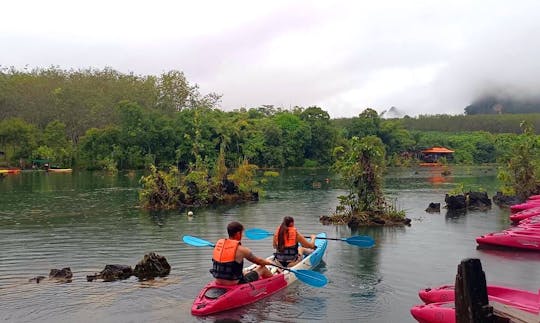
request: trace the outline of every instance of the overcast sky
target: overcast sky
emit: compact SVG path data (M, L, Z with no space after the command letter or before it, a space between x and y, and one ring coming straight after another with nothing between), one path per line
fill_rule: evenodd
M540 1L381 1L252 1L178 1L131 1L95 0L89 1L20 0L2 2L0 14L0 66L5 67L30 68L56 66L65 69L110 67L125 73L131 72L141 75L157 75L173 69L183 71L190 82L199 85L202 93L215 92L223 95L221 106L225 110L269 104L289 108L295 106L320 106L334 118L356 116L368 106L380 112L393 106L409 115L442 113L462 114L466 105L483 93L513 94L525 97L537 96L540 83Z

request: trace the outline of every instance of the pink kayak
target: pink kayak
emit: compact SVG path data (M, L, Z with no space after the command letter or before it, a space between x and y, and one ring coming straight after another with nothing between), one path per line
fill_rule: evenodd
M191 312L193 315L202 316L224 311L236 308L256 302L273 294L285 288L297 280L296 275L290 271L277 272L275 267L270 267L275 273L272 277L261 279L248 283L229 286L216 284L214 280L208 283L200 292L192 304ZM327 246L326 233L320 233L316 236L323 239L316 239L315 243L317 247L314 251L297 264L290 268L297 271L311 269L319 265L325 252ZM255 269L258 265L251 265L247 270ZM266 259L273 259L273 255Z
M490 233L476 238L477 243L480 245L488 245L522 249L540 251L540 232L536 232L524 230L518 232L506 231Z
M540 215L538 215L536 216L530 217L519 222L518 227L525 226L540 226Z
M540 206L540 200L533 200L522 203L510 206L510 209L512 213L514 213L525 210L533 208L538 207Z
M540 195L533 195L529 197L528 196L528 200L540 200Z
M529 291L493 285L488 285L487 288L488 296L489 300L508 305L533 314L538 314L539 310L539 295ZM419 297L426 303L443 302L454 301L455 297L454 285L444 285L433 289L429 288L419 291Z
M448 302L439 302L427 304L417 305L412 307L410 311L412 316L420 323L456 323L455 314L455 308L454 301L450 301Z
M538 215L540 215L540 206L536 206L536 207L531 208L520 211L510 215L510 219L511 221L516 223L528 218Z

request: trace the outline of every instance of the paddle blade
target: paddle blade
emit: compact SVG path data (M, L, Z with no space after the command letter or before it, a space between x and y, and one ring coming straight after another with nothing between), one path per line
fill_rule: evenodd
M187 235L186 235L184 236L183 236L182 240L187 244L198 247L213 247L216 246L212 243L208 241L195 237Z
M368 236L354 236L343 240L349 244L361 247L370 248L368 247L372 247L376 244L373 238Z
M273 235L273 234L265 230L257 228L253 228L251 229L247 229L245 232L245 234L248 239L256 240L260 240L268 237Z
M289 270L296 275L297 279L311 286L316 287L323 287L327 284L328 280L326 276L320 273L311 270L293 269L287 269Z

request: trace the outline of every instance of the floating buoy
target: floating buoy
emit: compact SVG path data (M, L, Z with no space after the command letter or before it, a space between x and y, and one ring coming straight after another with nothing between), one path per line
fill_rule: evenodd
M192 217L194 215L192 211L188 211L187 215L188 217Z

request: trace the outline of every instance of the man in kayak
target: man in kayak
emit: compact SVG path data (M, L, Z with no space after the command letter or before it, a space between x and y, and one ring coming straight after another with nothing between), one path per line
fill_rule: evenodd
M267 278L272 276L272 274L265 265L273 265L272 262L254 255L249 248L241 245L241 241L244 229L243 225L238 222L230 222L227 227L229 238L218 240L214 249L213 256L213 266L210 271L216 280L216 283L223 285L233 285L245 283L258 280L260 277ZM255 270L251 271L245 275L243 273L243 266L244 258L260 266Z
M281 224L277 229L274 235L273 242L273 247L277 250L274 254L276 260L284 267L292 267L302 260L304 253L308 254L312 252L313 249L316 249L315 240L315 235L311 235L311 241L309 241L301 234L297 230L294 226L294 219L289 216L285 216ZM299 242L301 246L298 246ZM311 250L305 248L310 248Z

